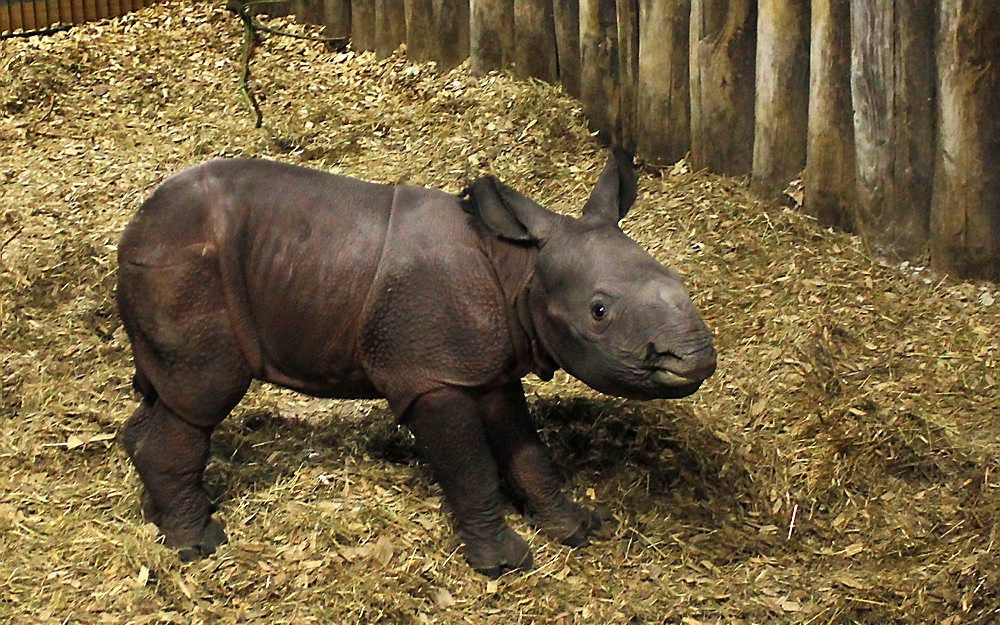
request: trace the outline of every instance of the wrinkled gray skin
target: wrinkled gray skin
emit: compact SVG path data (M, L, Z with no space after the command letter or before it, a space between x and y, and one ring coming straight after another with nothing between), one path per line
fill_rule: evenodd
M505 523L501 476L537 527L556 541L582 546L603 516L568 499L529 416L519 378L532 371L547 380L560 367L600 392L635 399L676 398L692 394L715 370L716 356L709 333L676 272L659 264L617 227L636 197L636 178L630 157L618 150L611 155L580 219L555 214L489 176L473 182L460 197L422 188L373 184L284 164L255 160L214 160L181 173L161 185L126 229L119 247L119 308L133 348L140 405L120 436L144 484L144 511L185 559L207 555L226 539L202 484L212 431L237 403L255 378L318 396L350 398L385 397L400 422L408 426L441 484L454 516L467 561L488 576L531 565L529 546Z

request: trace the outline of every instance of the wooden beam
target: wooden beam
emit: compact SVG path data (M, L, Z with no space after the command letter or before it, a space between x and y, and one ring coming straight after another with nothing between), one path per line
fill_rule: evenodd
M473 72L479 74L504 67L513 61L514 33L514 0L471 0L470 31L470 44L471 66Z
M690 0L650 0L640 2L638 95L637 104L637 150L643 157L653 162L663 164L673 163L684 157L690 147L689 36L690 26Z
M351 22L352 44L353 48L358 51L369 51L375 49L375 0L351 0Z
M924 259L927 251L934 149L934 59L933 54L934 4L925 0L855 0L852 4L852 94L858 179L858 231L869 245L904 259Z
M821 224L853 232L856 227L855 204L856 200L855 151L850 79L851 70L850 15L850 0L812 0L809 100L806 169L804 177L804 211L816 217Z
M636 144L638 83L639 15L638 0L616 0L618 47L618 63L620 75L620 100L619 104L620 118L619 138L617 142L621 147L634 152Z
M439 35L436 27L434 12L434 0L405 0L404 4L406 27L407 56L413 60L422 62L437 58L438 54L437 43Z
M754 148L752 170L752 184L756 191L773 198L779 197L790 182L798 177L805 166L808 110L808 98L810 5L800 0L759 0L757 28Z
M12 32L10 8L10 3L6 2L0 4L0 33L5 33Z
M389 57L406 38L406 26L404 4L399 0L376 0L375 7L375 45L376 55L381 58Z
M620 139L620 104L621 82L619 67L616 0L580 0L581 96L582 106L591 126L598 134L598 138L606 143L617 143Z
M514 64L516 74L521 77L533 77L554 83L558 77L558 64L556 56L556 41L551 0L516 0L514 4Z
M438 30L437 57L439 68L443 70L448 70L460 64L470 57L470 9L469 0L434 0L434 7L435 23Z
M1000 16L994 0L942 0L939 5L937 79L939 102L937 109L937 148L931 222L931 259L933 264L962 278L1000 281L1000 117Z
M71 0L71 23L78 24L83 22L84 18L83 0Z
M325 29L324 30L325 36L332 37L351 37L351 0L324 0L324 13L323 11Z
M691 160L694 167L732 175L749 174L752 168L754 114L756 3L752 0L692 0L690 86L691 106Z
M579 97L580 93L580 71L579 8L579 0L553 0L553 6L559 79L565 90L571 95Z

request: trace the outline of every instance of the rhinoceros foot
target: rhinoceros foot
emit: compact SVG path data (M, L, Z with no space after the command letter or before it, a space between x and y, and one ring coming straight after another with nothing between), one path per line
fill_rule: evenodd
M206 557L214 553L218 547L227 542L227 538L222 525L211 518L206 525L199 530L188 529L178 530L171 530L163 529L166 545L177 548L179 556L182 562L192 562Z
M535 527L554 540L571 547L581 547L588 543L590 537L612 518L610 511L606 508L600 506L592 508L578 504L567 497L560 504L538 511L531 515L531 520Z
M496 578L503 574L512 570L526 570L531 568L533 560L528 543L509 527L505 527L498 536L485 538L470 535L466 532L460 532L459 536L463 543L463 553L470 566L478 572L491 578Z

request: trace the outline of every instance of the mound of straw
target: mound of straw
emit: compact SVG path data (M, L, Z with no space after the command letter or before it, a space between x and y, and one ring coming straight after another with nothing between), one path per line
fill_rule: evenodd
M258 130L238 89L241 24L218 5L160 4L124 18L40 38L0 42L0 621L7 623L765 623L1000 623L1000 338L1000 294L992 287L961 283L923 269L872 258L849 236L826 231L795 210L758 202L739 181L689 170L685 163L642 172L640 201L623 226L653 254L681 271L719 341L720 372L691 400L640 403L602 397L560 373L552 383L527 380L532 409L576 497L610 505L617 523L599 540L575 552L532 535L536 570L490 582L473 574L457 555L439 492L405 432L395 428L384 403L319 400L257 385L215 435L208 480L231 539L214 557L185 566L138 514L139 481L112 437L134 408L130 355L113 300L117 236L143 199L171 172L213 156L264 156L379 181L404 181L457 191L466 180L489 171L558 211L579 211L603 159L575 102L551 86L411 64L402 52L384 61L303 41L265 36L254 61L253 89L261 97L265 125ZM513 511L510 522L526 536L532 531ZM279 18L270 23L305 33L308 29Z

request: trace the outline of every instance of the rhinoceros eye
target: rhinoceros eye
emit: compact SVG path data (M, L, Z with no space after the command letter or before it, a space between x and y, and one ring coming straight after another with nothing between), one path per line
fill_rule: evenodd
M606 315L607 311L605 306L602 302L598 301L591 304L591 314L594 319L599 321L603 319Z

